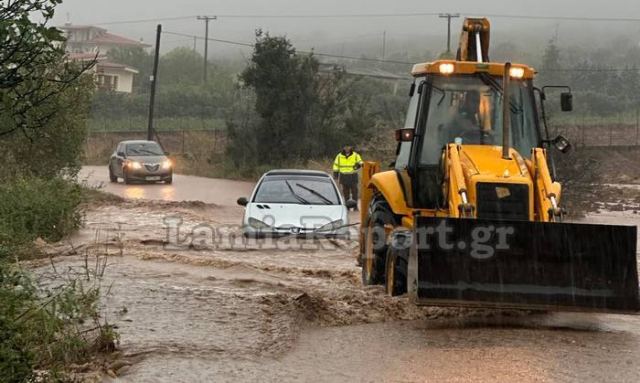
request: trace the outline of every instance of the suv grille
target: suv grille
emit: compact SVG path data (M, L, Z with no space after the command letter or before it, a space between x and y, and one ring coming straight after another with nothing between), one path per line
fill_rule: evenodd
M529 189L527 185L517 184L487 183L478 183L476 192L477 198L477 217L485 219L520 220L529 220Z

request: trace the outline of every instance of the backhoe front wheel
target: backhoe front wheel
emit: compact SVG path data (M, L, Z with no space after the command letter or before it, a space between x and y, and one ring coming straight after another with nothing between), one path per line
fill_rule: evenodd
M408 241L411 240L405 235L399 234L401 235L392 234L391 244L388 248L386 259L385 276L385 290L389 296L397 296L405 294L407 291L407 269L409 253Z
M387 242L388 232L396 226L394 215L386 203L373 200L370 209L370 213L364 233L364 247L362 257L362 280L364 285L370 285L383 284L385 280L385 272L387 249Z

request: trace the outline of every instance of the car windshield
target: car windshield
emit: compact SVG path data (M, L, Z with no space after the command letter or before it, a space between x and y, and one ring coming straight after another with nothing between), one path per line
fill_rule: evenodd
M448 77L434 76L431 84L427 118L426 134L421 154L421 163L430 165L439 163L442 146L459 141L463 144L484 145L502 145L502 133L503 129L502 112L503 98L501 88L502 79L483 75ZM534 104L530 82L512 80L510 89L511 131L510 138L512 147L524 157L529 157L533 147L537 146L539 140L534 112Z
M265 178L259 186L253 202L258 203L306 204L313 205L339 205L340 201L337 191L333 184L328 177L288 177L270 176Z
M131 143L126 145L126 154L129 156L160 156L165 154L158 144L153 142L143 143Z

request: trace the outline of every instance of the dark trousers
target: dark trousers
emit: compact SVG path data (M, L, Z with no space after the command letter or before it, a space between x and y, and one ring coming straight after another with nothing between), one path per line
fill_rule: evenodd
M345 200L351 200L358 201L358 184L359 180L357 172L352 174L340 174L340 183L342 187L343 192L343 196Z

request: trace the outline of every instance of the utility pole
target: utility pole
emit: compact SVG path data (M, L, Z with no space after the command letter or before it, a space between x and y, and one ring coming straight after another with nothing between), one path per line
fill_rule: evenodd
M204 62L203 79L205 84L207 82L208 74L208 51L209 29L209 22L212 20L217 20L217 16L198 16L197 19L205 22L205 39L204 58Z
M149 141L153 140L154 132L154 117L155 99L157 83L159 58L161 36L162 32L162 25L159 24L157 27L156 46L154 60L153 73L150 79L151 84L150 99L149 110L148 127L147 138Z
M444 13L439 15L440 18L446 18L448 27L447 34L447 53L450 54L451 52L451 19L454 18L459 18L460 14L458 13L454 14L448 13Z

